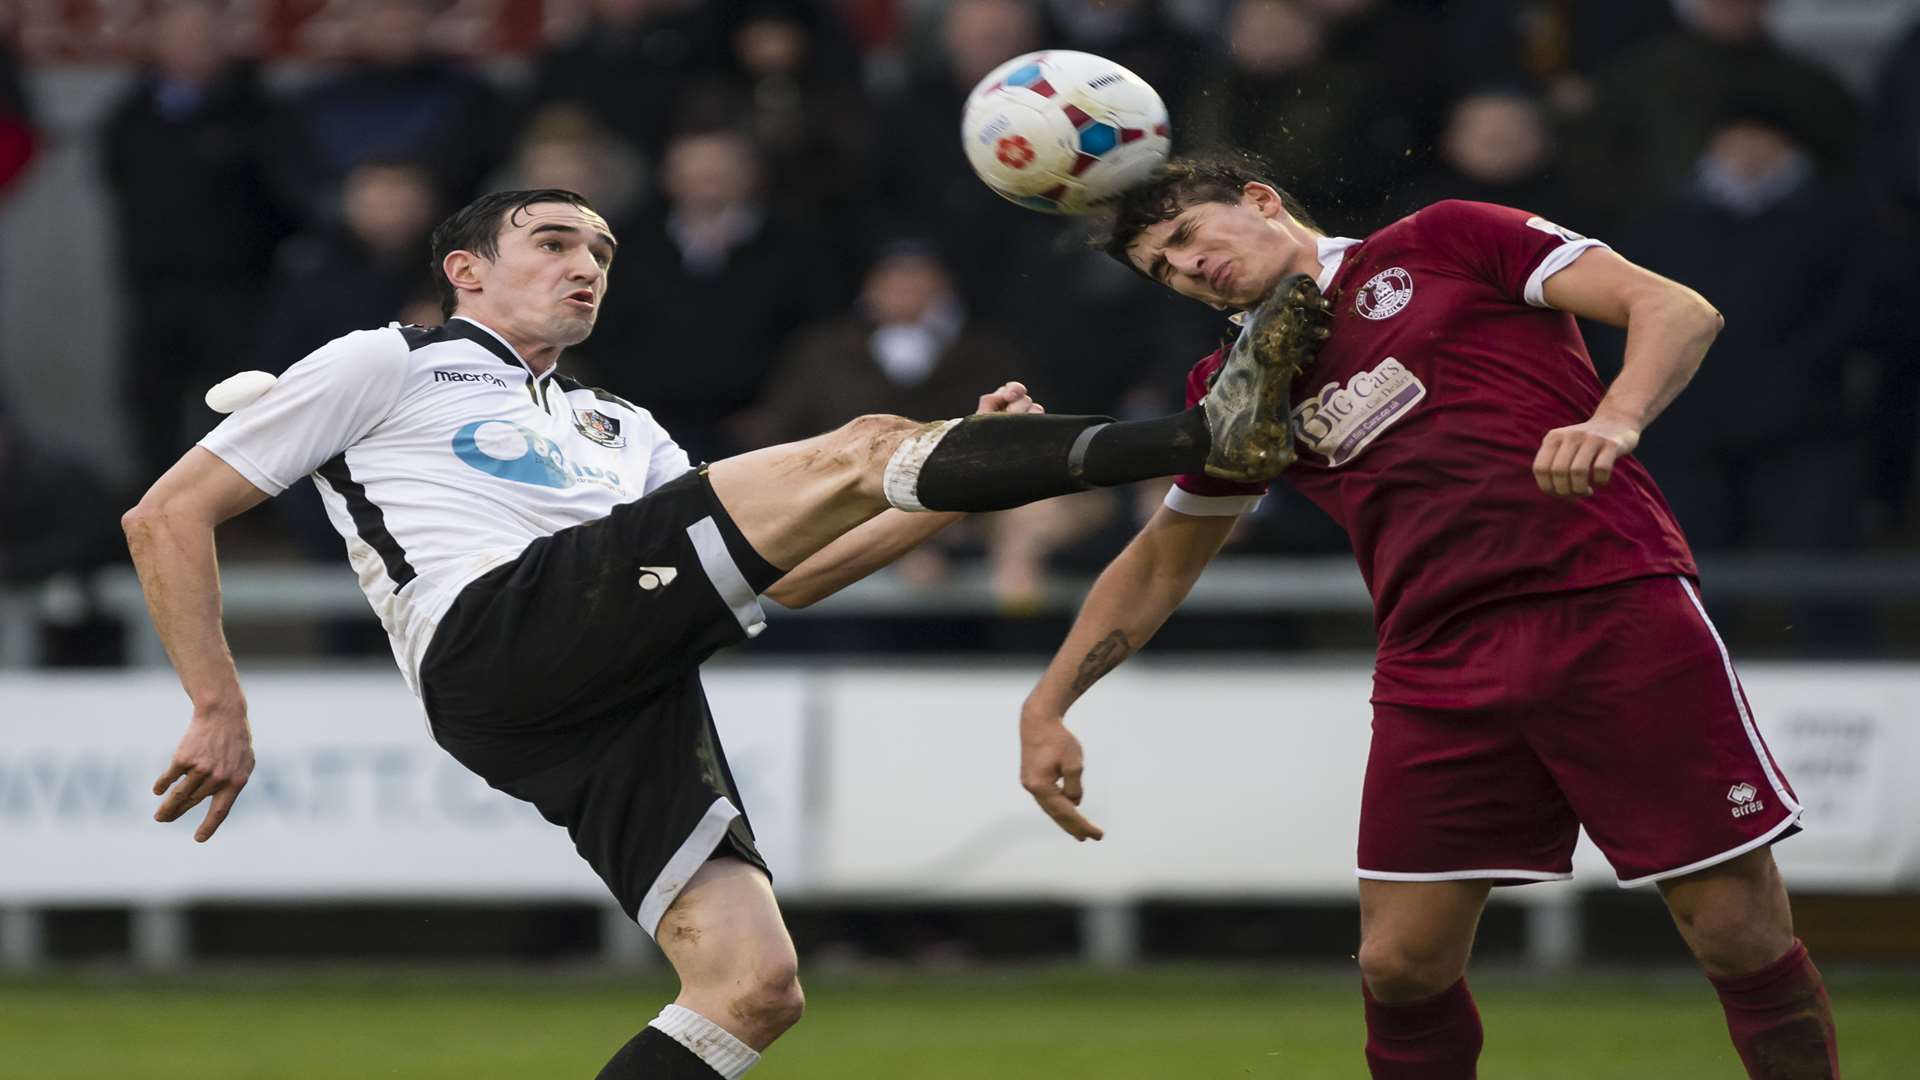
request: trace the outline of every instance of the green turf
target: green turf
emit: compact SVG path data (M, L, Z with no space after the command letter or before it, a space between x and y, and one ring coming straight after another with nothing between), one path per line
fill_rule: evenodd
M0 1077L42 1080L125 1078L288 1080L329 1077L477 1078L592 1077L607 1056L656 1011L669 987L657 978L488 973L227 975L160 981L74 975L0 981ZM754 1080L898 1078L903 1080L1248 1077L1308 1080L1364 1077L1357 987L1346 975L1153 970L1110 976L1076 972L820 975L810 979L808 1017L752 1074ZM1696 975L1657 973L1558 980L1488 974L1475 981L1488 1036L1481 1074L1491 1080L1740 1080L1711 992ZM1920 972L1831 977L1849 1080L1910 1080L1920 1076Z

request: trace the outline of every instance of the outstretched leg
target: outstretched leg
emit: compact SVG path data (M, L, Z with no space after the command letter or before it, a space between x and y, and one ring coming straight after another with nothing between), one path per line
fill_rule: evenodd
M1719 994L1734 1046L1753 1080L1837 1080L1840 1076L1835 1025L1831 1005L1819 972L1793 933L1790 903L1769 848L1763 848L1695 873L1661 883L1662 892L1680 932Z
M992 511L1099 486L1112 486L1160 476L1205 472L1225 478L1256 482L1274 478L1292 459L1288 390L1292 380L1313 360L1330 321L1325 302L1306 275L1293 275L1255 311L1226 359L1206 399L1183 414L1128 423L1095 416L981 415L924 424L894 416L866 416L826 435L728 458L709 467L713 490L755 550L777 568L790 569L834 539L891 506L910 511Z
M804 1006L794 950L765 874L742 860L728 857L708 861L688 882L658 924L657 939L682 982L681 994L607 1063L597 1080L736 1080L759 1060L760 1053L800 1019Z

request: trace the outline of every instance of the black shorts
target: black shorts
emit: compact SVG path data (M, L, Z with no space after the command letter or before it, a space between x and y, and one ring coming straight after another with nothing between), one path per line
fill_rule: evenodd
M755 635L765 622L756 597L782 574L754 552L715 497L704 471L698 469L612 511L607 517L534 540L518 558L468 584L440 622L423 659L419 685L434 737L456 759L497 789L534 804L546 819L563 827L625 909L650 935L684 883L707 859L724 851L765 868L719 741L698 675L699 665L718 649Z

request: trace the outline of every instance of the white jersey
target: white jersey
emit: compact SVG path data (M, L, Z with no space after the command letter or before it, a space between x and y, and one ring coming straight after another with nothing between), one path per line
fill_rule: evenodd
M607 516L617 504L635 500L691 469L690 459L644 409L549 370L536 376L503 339L473 320L457 316L442 327L400 327L354 332L330 342L289 368L265 395L231 415L199 443L263 491L274 496L311 473L371 605L387 630L401 671L417 695L419 667L438 621L469 582L518 556L534 539Z

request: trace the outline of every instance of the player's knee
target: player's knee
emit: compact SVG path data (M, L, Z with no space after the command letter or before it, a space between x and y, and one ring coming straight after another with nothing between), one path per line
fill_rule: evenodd
M736 1022L758 1034L761 1040L770 1042L799 1022L805 1010L805 996L798 978L797 963L789 956L758 967L729 1005Z
M1792 946L1791 918L1764 902L1742 903L1738 897L1722 897L1713 902L1700 904L1685 911L1675 910L1675 919L1690 949L1705 968L1717 974L1739 974L1757 970L1771 963Z
M885 464L902 438L921 425L903 417L884 414L869 414L853 419L831 433L829 439L836 464L855 470L868 470Z
M1363 942L1358 953L1358 963L1367 986L1377 1000L1392 1003L1403 1003L1431 998L1445 990L1464 975L1464 962L1450 955L1412 946L1406 942L1385 937L1371 937Z

